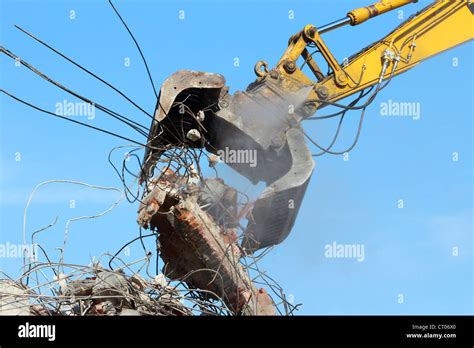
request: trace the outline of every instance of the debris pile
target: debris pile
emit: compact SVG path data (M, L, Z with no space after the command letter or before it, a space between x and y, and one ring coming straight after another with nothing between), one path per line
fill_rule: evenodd
M221 298L234 313L245 315L275 315L274 303L264 288L257 289L240 261L244 252L238 245L236 228L238 224L237 193L234 189L224 184L223 180L214 178L207 179L199 183L189 182L169 171L156 180L152 180L149 184L154 187L140 205L138 221L140 225L158 232L162 258L165 263L165 275L171 279L183 281L190 286L207 291L210 297Z
M57 220L45 227L31 233L31 244L37 246L33 255L24 255L23 273L15 280L0 270L0 315L75 316L102 315L172 315L179 316L202 315L291 315L299 307L287 301L281 287L258 266L259 262L271 249L267 249L258 255L254 254L247 255L238 243L242 235L242 226L238 223L249 209L246 204L238 203L239 192L228 186L219 178L204 179L200 176L183 176L169 169L156 178L148 180L146 193L141 201L138 216L138 223L152 232L135 238L114 254L104 253L88 265L82 265L66 263L64 253L67 241L67 228L72 218L66 225L59 261L55 262L42 245L37 243L38 234L54 226ZM119 256L124 247L147 237L154 237L156 241L156 253L144 248L144 256L128 263ZM152 274L149 269L152 257L157 258L156 273ZM33 190L29 202L38 188L58 181L48 181L40 184ZM99 218L116 206L117 201L108 209L94 216ZM158 269L158 259L165 262L160 274ZM81 183L99 190L105 188ZM79 184L77 182L59 181L65 183Z
M135 274L128 276L122 270L110 271L96 265L92 267L79 267L70 265L77 269L68 276L61 274L51 285L49 294L40 293L36 289L12 280L4 279L0 280L0 315L27 315L48 316L61 315L76 316L99 315L166 315L187 316L197 314L192 311L192 304L199 306L202 314L229 314L231 313L216 312L217 305L206 309L205 303L167 282L165 276L161 274L150 280L145 280L142 276ZM82 274L82 276L75 278L72 273Z

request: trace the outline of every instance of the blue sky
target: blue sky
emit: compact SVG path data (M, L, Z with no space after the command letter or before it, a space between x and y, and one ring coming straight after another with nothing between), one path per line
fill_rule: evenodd
M262 261L262 265L301 306L300 314L473 314L473 179L472 175L473 47L472 42L437 56L393 80L368 109L359 143L346 162L339 156L324 156L316 159L316 168L292 233ZM178 68L223 73L232 92L243 89L254 80L253 66L261 58L273 66L284 52L288 38L309 23L319 26L340 18L353 8L366 5L371 1L316 0L300 1L116 1L115 4L140 42L157 86ZM1 44L58 81L87 96L148 126L149 120L111 91L15 29L14 24L22 26L123 90L151 113L156 101L137 51L106 0L22 1L0 0ZM0 119L0 242L21 243L23 212L29 193L40 182L52 179L71 179L96 185L120 187L120 182L107 161L109 149L125 142L36 112L2 95ZM41 235L40 240L54 256L54 248L62 244L64 225L69 218L95 213L108 208L117 198L117 192L101 192L59 183L40 189L29 208L27 229L29 233L47 225L59 215L58 225ZM66 259L71 262L84 263L106 251L115 252L126 242L137 236L136 206L123 201L115 210L99 219L71 224ZM1 56L0 87L53 112L55 104L64 100L75 101L23 67L16 67L11 59ZM327 45L340 61L386 34L401 22L396 10L357 27L343 28L323 36ZM325 245L333 243L365 245L365 260L325 258ZM381 104L389 101L419 103L421 114L418 120L408 117L385 117L380 114ZM325 144L336 127L330 120L308 124L306 130ZM131 131L96 110L96 119L82 120L132 137ZM347 117L338 149L352 143L359 115L355 113ZM21 259L2 258L0 267L11 274L19 274ZM430 2L420 1L404 8L404 19ZM130 260L139 257L140 249L132 246ZM226 168L221 172L245 185ZM115 159L120 160L126 150L118 150ZM178 19L179 10L184 10L185 20ZM404 204L403 210L396 207L401 198ZM76 208L69 208L70 200L75 200ZM457 257L452 254L455 247L460 251ZM289 11L294 11L294 19L289 19ZM237 56L241 66L233 66ZM75 11L75 19L70 19L71 10ZM452 161L456 151L459 160ZM128 57L130 66L123 64Z

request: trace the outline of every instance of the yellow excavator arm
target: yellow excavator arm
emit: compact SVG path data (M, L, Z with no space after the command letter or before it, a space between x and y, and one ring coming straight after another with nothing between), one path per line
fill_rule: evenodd
M354 55L340 65L328 49L320 35L330 30L345 24L357 25L374 16L413 2L407 1L382 1L374 5L352 11L348 13L346 18L319 29L312 25L308 25L300 32L291 38L288 48L278 63L276 68L282 78L286 78L293 83L288 83L290 89L294 88L298 89L301 84L315 86L307 99L315 101L312 107L315 111L323 101L334 102L378 83L381 79L385 79L392 75L397 75L410 69L421 61L472 39L474 35L474 3L470 1L450 0L440 0L434 2L407 20L387 36ZM331 74L324 76L312 56L308 53L307 46L314 43L332 70ZM296 61L301 55L316 77L316 82L306 76L296 65Z

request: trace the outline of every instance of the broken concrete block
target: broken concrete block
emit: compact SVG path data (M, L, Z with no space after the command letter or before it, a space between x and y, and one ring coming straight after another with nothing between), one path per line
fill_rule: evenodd
M192 288L205 290L210 297L221 299L235 314L250 315L267 315L274 314L274 303L266 292L259 292L240 263L241 253L234 227L237 222L237 193L220 179L208 179L198 185L194 184L182 185L180 191L176 190L175 183L184 181L178 177L171 180L167 178L154 180L155 187L144 199L139 209L138 220L141 226L159 231L159 240L161 248L161 257L166 263L164 270L166 276L173 280L183 281Z
M8 280L0 280L0 315L31 315L30 310L30 303L28 295L28 289L17 284L12 281Z

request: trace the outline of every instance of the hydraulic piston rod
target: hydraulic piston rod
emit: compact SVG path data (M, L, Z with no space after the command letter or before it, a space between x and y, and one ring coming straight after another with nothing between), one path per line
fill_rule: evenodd
M356 9L348 12L347 16L343 18L318 28L318 32L321 34L331 31L338 28L349 24L353 26L358 25L364 22L369 19L390 11L408 4L417 2L417 0L383 0L369 6Z

